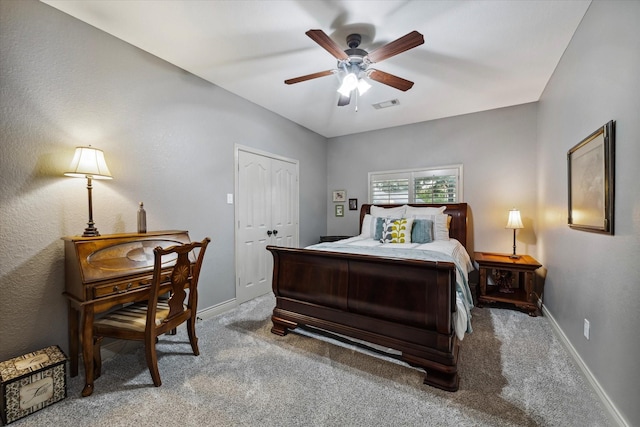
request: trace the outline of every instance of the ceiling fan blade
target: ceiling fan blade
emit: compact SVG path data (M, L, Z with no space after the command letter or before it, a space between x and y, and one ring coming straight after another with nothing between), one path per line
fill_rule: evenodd
M369 78L376 81L387 85L393 87L402 91L406 91L410 89L414 84L413 82L407 80L385 72L373 69L368 75Z
M351 92L348 96L340 95L340 97L338 101L338 106L345 106L349 104L351 99Z
M334 74L334 70L325 70L327 71L323 71L294 78L285 80L284 83L287 84L293 84L313 79L330 75Z
M367 55L369 62L374 63L378 62L401 53L418 46L424 43L424 38L422 34L416 31L412 31L406 35L375 50Z
M325 33L321 30L310 30L304 33L326 50L338 60L347 60L350 58L348 56L340 46L335 42Z

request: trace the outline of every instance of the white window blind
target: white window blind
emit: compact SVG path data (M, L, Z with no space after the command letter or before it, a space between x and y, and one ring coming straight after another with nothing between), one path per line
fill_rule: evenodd
M374 179L369 178L371 193L370 201L371 199L374 204L401 204L409 202L410 184L410 174L404 173L399 173L395 174L377 174Z
M369 202L375 204L431 203L454 203L462 201L462 164L444 167L393 171L373 172L369 173Z

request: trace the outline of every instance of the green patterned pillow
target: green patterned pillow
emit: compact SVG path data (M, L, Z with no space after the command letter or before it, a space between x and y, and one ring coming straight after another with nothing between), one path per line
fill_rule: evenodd
M381 241L383 243L411 243L411 234L413 219L402 218L400 219L390 219L388 218L384 220Z

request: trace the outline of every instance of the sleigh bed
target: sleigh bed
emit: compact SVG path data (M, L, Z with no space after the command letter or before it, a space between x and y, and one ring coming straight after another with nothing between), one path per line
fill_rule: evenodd
M459 382L457 365L459 353L459 340L471 331L469 310L473 305L467 281L468 273L473 269L466 250L467 234L467 203L431 205L404 205L405 210L396 205L363 205L360 214L361 234L353 238L331 243L322 243L302 249L267 246L274 259L273 280L272 284L277 303L272 316L272 333L283 336L291 329L305 325L364 341L395 351L399 358L411 365L425 370L424 383L448 391L457 391ZM379 243L377 234L380 230L380 224L391 224L377 218L397 219L402 216L415 218L411 228L421 225L433 226L430 244L418 239L411 243ZM447 238L443 237L441 216L431 215L438 206L448 221L446 226ZM439 236L433 234L439 226Z

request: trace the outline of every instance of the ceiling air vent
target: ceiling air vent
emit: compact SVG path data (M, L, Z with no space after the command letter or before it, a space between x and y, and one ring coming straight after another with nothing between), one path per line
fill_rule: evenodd
M371 105L376 109L381 109L396 106L400 104L398 99L394 99L392 100L386 101L378 103Z

